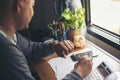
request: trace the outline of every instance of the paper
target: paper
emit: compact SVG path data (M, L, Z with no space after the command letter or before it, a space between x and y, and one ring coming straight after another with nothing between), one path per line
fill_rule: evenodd
M51 66L54 72L55 72L55 77L56 75L57 80L61 80L64 76L65 77L66 74L70 73L71 70L74 69L74 64L76 63L71 61L71 60L59 57L58 58L54 58L52 59L48 62Z
M73 62L71 58L71 56L72 54L76 54L81 52L92 51L88 48L85 49L81 50L80 50L76 52L74 52L68 55L66 58L58 57L59 58L54 58L48 61L48 62L51 66L54 72L55 72L55 77L56 75L57 80L61 80L63 78L68 74L74 69L74 64L77 62ZM97 57L93 59L93 65L94 63L93 69L97 67L100 63L100 59L99 61ZM95 53L97 53L93 51L93 53L94 56L97 55L99 54L94 54Z

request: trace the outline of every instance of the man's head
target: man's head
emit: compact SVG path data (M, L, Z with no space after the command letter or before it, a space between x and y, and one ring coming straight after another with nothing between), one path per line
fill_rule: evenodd
M4 22L5 24L5 22L11 24L9 23L14 24L13 26L17 29L15 30L20 30L25 28L25 26L27 26L31 20L32 17L34 13L33 10L34 2L35 4L34 0L0 0L0 23Z

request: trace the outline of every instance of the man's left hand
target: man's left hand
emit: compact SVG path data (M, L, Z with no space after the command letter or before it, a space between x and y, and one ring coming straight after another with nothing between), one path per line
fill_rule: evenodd
M56 52L58 56L62 57L66 57L66 55L67 55L72 52L72 51L74 48L74 44L69 40L64 40L60 42L55 42L53 46L52 46L55 51Z

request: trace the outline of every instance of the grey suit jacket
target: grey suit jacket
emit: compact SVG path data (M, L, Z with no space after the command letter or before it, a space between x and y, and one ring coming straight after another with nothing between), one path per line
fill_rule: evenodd
M17 32L17 45L14 45L11 41L6 38L1 34L0 35L0 80L35 80L33 76L32 76L28 65L28 61L31 62L38 62L40 59L53 53L51 49L50 50L50 45L49 45L51 41L47 41L42 43L43 42L33 42L29 40L26 39L19 34ZM73 70L70 74L66 75L64 79L62 80L82 80L82 78L77 74L75 70Z

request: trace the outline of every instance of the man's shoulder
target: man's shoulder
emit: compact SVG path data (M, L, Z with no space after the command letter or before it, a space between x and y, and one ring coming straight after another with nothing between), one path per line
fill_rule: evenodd
M1 55L2 53L3 52L14 51L19 51L19 48L14 44L7 38L5 37L1 34L0 35L0 49ZM1 52L1 51L2 51L2 52Z
M20 48L16 45L14 44L8 39L7 38L0 34L0 55L5 56L6 55L11 55L9 54L13 55L16 55L23 56L23 55ZM1 57L2 56L0 56L0 57Z
M0 35L0 46L9 45L11 44L11 41L9 40L1 34Z

